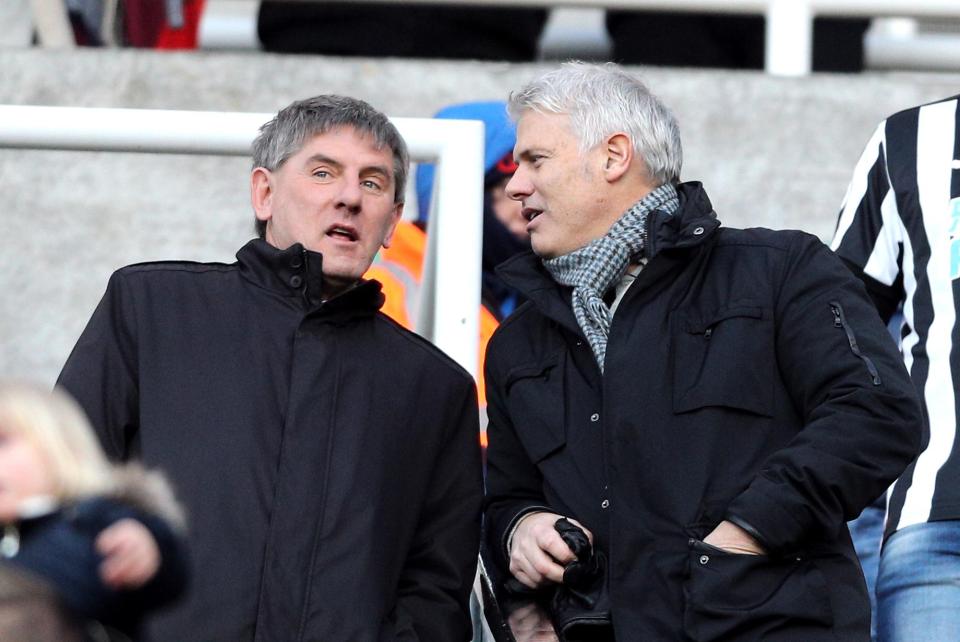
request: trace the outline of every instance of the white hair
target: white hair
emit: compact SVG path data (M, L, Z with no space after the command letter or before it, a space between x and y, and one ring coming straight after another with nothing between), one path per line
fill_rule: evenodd
M590 149L612 133L623 132L629 136L635 151L645 163L648 175L657 185L679 181L682 159L682 149L678 124L672 113L640 80L613 63L592 64L573 60L541 76L509 96L508 111L516 122L527 111L568 115L573 133L578 137L582 151Z

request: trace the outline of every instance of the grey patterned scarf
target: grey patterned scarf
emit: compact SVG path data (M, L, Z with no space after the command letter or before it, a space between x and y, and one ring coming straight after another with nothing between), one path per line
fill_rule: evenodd
M607 234L572 252L552 259L543 259L543 264L556 282L573 287L572 306L577 322L590 344L602 374L612 312L602 299L603 295L622 278L631 263L639 261L646 242L646 221L650 211L659 210L669 215L677 211L679 204L675 186L668 183L653 190L628 209L611 227Z

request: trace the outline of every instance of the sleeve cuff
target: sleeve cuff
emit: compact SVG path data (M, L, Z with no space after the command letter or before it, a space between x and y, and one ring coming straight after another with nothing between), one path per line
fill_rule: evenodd
M738 516L734 515L727 515L725 519L743 530L759 543L762 548L768 553L771 551L771 547L761 533L750 523Z
M555 512L550 508L545 506L535 505L526 507L518 512L511 520L504 532L503 539L501 543L504 554L504 559L509 560L510 556L510 549L514 534L521 520L525 517L533 513L542 512Z

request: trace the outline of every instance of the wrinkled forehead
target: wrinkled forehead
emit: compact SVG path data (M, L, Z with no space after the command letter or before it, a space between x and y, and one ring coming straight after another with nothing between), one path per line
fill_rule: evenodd
M362 163L383 163L389 165L390 174L394 174L394 152L388 144L378 140L374 134L348 125L344 125L307 134L294 155L305 153L311 155L318 153L330 156L335 154L340 162Z

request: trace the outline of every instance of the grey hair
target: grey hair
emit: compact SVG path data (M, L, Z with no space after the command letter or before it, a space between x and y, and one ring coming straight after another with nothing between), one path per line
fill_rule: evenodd
M634 150L644 161L648 175L658 186L668 182L678 183L682 164L682 148L678 123L672 113L640 80L613 63L592 64L572 60L530 82L520 90L509 94L508 113L516 121L528 110L543 113L565 114L569 116L572 131L579 139L581 151L585 151L602 142L605 137L619 131L625 132L631 139Z
M405 142L399 132L387 116L364 101L350 97L335 95L321 95L294 102L279 111L275 117L263 125L252 144L252 158L253 168L262 167L272 171L281 167L289 158L297 153L310 138L343 127L351 127L358 132L371 135L377 148L389 147L393 155L394 203L403 203L409 166L409 153ZM267 223L258 219L256 225L258 235L263 239Z

